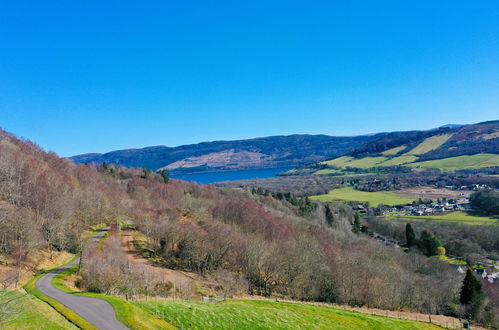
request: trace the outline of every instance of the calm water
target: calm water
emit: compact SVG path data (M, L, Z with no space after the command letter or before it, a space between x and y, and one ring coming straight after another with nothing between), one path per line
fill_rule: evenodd
M205 184L216 182L225 181L243 180L245 179L264 178L275 177L279 173L292 169L292 167L287 167L283 168L257 169L247 170L243 170L220 172L201 173L191 174L187 174L171 175L172 178L184 180L189 181L194 181L198 183Z

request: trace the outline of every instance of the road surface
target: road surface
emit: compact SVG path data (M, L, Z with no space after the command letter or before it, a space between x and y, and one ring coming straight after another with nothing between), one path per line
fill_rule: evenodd
M78 263L80 259L78 259L68 264L50 272L41 277L36 283L36 287L44 294L55 299L78 314L96 327L103 330L114 330L129 329L122 324L122 323L117 320L115 311L111 304L106 301L96 298L80 296L64 292L58 289L52 284L52 280L55 276ZM93 242L98 242L104 235L108 229L106 228L93 237Z

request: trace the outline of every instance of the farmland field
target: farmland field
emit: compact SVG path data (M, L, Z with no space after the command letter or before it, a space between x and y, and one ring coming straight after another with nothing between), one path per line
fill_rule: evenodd
M383 162L377 166L395 166L408 163L411 163L417 160L419 158L418 157L411 155L403 155L401 156L395 157Z
M374 167L387 159L387 157L379 156L381 157L373 157L355 158L348 156L344 156L335 159L323 162L325 164L332 166L336 166L342 168L348 167L359 168L369 168Z
M431 168L437 168L446 171L452 171L469 168L479 168L493 166L499 166L499 155L495 154L482 153L482 154L460 156L428 161L418 162L405 165L412 167Z
M470 215L464 212L453 212L441 215L423 216L406 216L386 217L390 220L409 221L432 221L447 222L460 223L470 225L499 225L499 220L493 218L481 216L476 216Z
M312 196L309 198L316 200L324 202L331 201L350 201L369 202L373 206L379 206L380 204L391 205L395 205L412 203L415 199L413 198L409 198L401 197L394 192L388 191L372 192L368 192L356 190L351 187L342 188L331 190L328 194Z
M413 149L406 153L406 154L411 155L420 155L436 149L438 148L446 142L452 135L453 134L442 134L444 135L439 135L430 137L426 139Z
M385 156L395 155L406 148L408 147L405 145L401 145L403 146L400 146L387 150L381 153Z
M179 328L200 329L332 329L442 329L435 325L407 320L353 312L334 308L294 303L254 300L230 300L219 303L208 303L181 301L169 301L148 301L136 302L135 304L161 317L166 321Z

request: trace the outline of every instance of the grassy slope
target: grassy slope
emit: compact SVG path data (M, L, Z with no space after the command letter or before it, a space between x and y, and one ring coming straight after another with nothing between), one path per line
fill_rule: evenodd
M477 216L473 216L463 212L453 212L441 215L427 216L412 216L390 217L386 218L391 220L414 221L412 220L420 221L431 221L454 222L461 223L469 225L499 225L499 220L487 217Z
M315 306L303 304L252 300L230 300L222 303L207 303L180 301L159 301L137 302L135 304L161 316L167 321L179 328L199 329L334 329L442 329L434 325L412 321L365 314L327 307Z
M347 164L348 167L361 168L369 168L377 166L387 160L387 157L379 156L381 157L366 157L358 159L353 160Z
M370 192L358 191L351 187L347 187L338 189L331 190L328 194L313 196L310 198L324 202L337 200L350 201L356 201L369 202L373 206L377 206L381 204L390 205L406 204L410 203L416 199L409 198L404 198L399 196L393 192L388 191L376 192Z
M387 150L381 153L385 156L388 156L395 155L406 148L408 147L405 145L401 145L403 146L400 146Z
M15 319L8 323L0 325L0 328L5 329L55 329L76 329L78 328L68 321L48 305L31 295L24 295L23 297L15 301L14 308L21 311L21 312ZM21 292L12 292L13 295L21 295Z
M355 158L348 156L343 156L334 159L322 162L324 164L332 166L340 167L346 167L349 162Z
M408 152L407 155L421 155L438 148L446 142L452 135L453 134L445 134L441 135L434 136L427 138L417 146Z
M434 160L419 162L412 163L407 165L412 167L433 168L438 168L445 171L451 171L469 168L477 168L493 166L499 166L499 154L494 154L483 153L469 156L468 155Z
M336 158L322 163L325 164L342 168L348 167L359 168L368 168L373 167L381 163L387 159L387 157L366 157L357 159L349 156L341 156L343 157Z
M413 162L417 160L419 158L418 157L411 155L403 155L401 156L395 157L383 162L384 163L379 164L379 166L395 166Z

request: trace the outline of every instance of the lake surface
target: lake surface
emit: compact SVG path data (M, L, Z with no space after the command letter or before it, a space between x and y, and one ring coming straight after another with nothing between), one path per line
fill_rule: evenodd
M294 167L286 167L282 168L274 168L258 169L242 170L219 172L196 173L192 174L169 175L173 178L188 181L193 181L198 183L205 184L223 181L231 181L249 179L260 178L264 178L275 177L279 173L287 171Z

